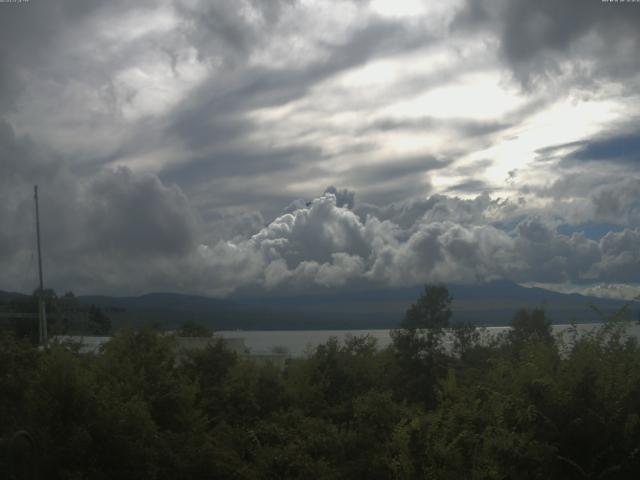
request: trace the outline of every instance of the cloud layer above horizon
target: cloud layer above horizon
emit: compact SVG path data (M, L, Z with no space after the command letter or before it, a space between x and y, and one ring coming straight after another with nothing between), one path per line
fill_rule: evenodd
M0 289L27 291L35 286L33 184L40 185L46 283L63 292L129 294L165 290L224 296L244 288L268 291L409 286L427 282L474 283L503 279L593 292L603 283L606 296L629 296L640 279L640 45L640 4L587 1L460 0L452 2L392 1L270 1L208 2L197 0L32 2L0 6Z

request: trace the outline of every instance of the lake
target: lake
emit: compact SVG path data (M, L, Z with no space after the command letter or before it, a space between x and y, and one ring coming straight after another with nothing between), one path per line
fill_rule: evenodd
M370 330L293 330L271 331L221 331L215 332L225 338L244 338L246 346L254 353L271 353L274 348L284 348L287 353L294 357L304 356L314 348L325 342L331 337L336 337L342 341L349 335L354 336L360 336L368 334L375 338L379 347L383 348L391 344L390 329L372 329ZM484 327L488 336L496 335L507 330L511 327ZM585 333L603 324L578 324L578 332ZM640 339L640 325L634 323L629 326L628 333ZM553 333L558 334L566 330L571 325L553 325Z

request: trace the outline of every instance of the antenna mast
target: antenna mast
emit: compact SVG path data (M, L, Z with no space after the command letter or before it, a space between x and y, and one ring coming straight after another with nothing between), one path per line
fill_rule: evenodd
M39 281L38 304L39 332L39 337L40 345L46 348L48 344L46 312L44 297L43 281L40 234L39 216L38 193L38 186L35 184L34 189L35 208L36 216L36 229L37 239L38 261Z

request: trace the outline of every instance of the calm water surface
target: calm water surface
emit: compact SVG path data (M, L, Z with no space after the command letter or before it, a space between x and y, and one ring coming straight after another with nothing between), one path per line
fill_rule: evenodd
M284 348L288 354L295 357L304 356L320 344L324 343L331 337L336 337L342 341L348 336L360 336L368 334L377 339L377 343L380 348L384 348L391 343L390 329L373 329L371 330L315 330L295 331L291 330L275 331L219 331L218 334L227 338L244 338L246 346L254 353L267 353L272 352L274 348ZM495 335L508 330L510 327L485 327L486 335ZM578 324L578 332L584 333L596 328L602 324ZM628 333L640 339L640 325L633 323L628 329ZM553 334L559 334L568 329L570 325L553 325Z

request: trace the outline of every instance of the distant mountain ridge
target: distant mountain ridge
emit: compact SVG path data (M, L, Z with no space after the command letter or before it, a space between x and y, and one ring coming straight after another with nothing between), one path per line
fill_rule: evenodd
M13 300L28 297L28 295L26 294L15 292L0 291L0 303L7 303Z
M115 297L98 295L78 296L79 301L85 305L93 304L106 310L115 326L155 322L173 329L186 320L198 321L218 330L248 329L281 330L316 329L359 329L392 328L398 325L406 310L418 297L424 287L354 291L320 291L303 295L234 295L225 299L174 293L151 293L139 296ZM619 300L603 299L575 294L565 294L539 288L526 288L511 282L503 281L480 285L450 285L449 290L453 298L453 321L489 325L507 325L515 312L521 308L543 307L554 323L567 323L574 319L579 322L591 322L603 320L589 305L596 305L604 314L612 314L627 302ZM19 294L0 291L0 300L5 302ZM631 306L631 317L637 318L638 303Z

